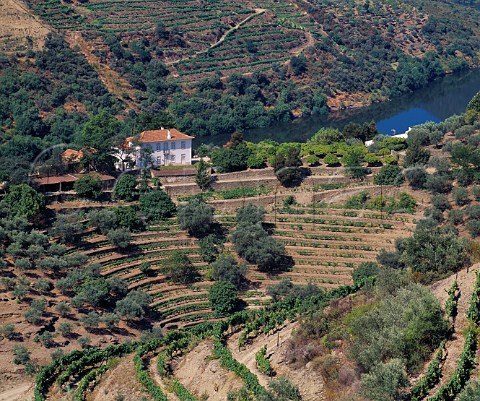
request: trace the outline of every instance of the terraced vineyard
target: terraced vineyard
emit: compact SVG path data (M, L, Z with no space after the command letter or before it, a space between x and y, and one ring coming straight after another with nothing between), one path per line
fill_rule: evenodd
M252 1L240 4L220 0L203 4L193 1L180 2L174 1L154 1L138 0L126 2L115 0L91 0L82 5L67 5L58 0L29 0L30 7L47 23L60 30L74 30L95 35L102 34L119 34L128 42L135 39L135 35L148 33L153 35L158 23L162 23L165 29L171 32L178 32L177 37L157 44L156 53L170 68L179 81L190 81L210 72L220 71L228 73L235 71L244 73L264 70L285 62L294 54L298 54L309 45L313 45L313 35L307 30L315 26L299 8L292 3L282 4L271 1Z
M303 206L297 206L270 212L266 217L266 225L274 227L273 236L283 242L293 263L286 271L265 272L252 265L248 266L247 276L251 285L240 295L251 309L270 302L265 292L267 285L278 283L281 279L288 279L297 284L314 283L320 287L331 288L352 284L351 273L361 262L374 261L379 249L393 249L393 238L410 235L415 216L406 214L384 215L378 212ZM179 228L175 221L167 221L161 224L150 227L148 231L134 235L133 248L127 254L119 252L100 235L88 236L86 245L75 250L89 255L90 263L99 263L102 267L102 275L110 277L116 276L128 282L129 289L143 289L153 297L151 307L159 313L158 322L165 327L182 327L217 318L207 303L208 290L212 282L206 276L208 265L202 259L197 241ZM195 283L187 285L170 283L161 272L163 262L175 251L184 251L201 275ZM231 233L235 228L235 218L233 214L219 214L216 219ZM234 250L227 233L226 250ZM147 261L149 265L149 272L145 273L140 268Z

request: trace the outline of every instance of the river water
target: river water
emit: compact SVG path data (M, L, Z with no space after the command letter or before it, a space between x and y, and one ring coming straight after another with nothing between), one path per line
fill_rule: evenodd
M266 139L271 139L281 142L304 142L312 136L322 127L333 127L341 129L349 122L361 123L375 121L380 132L386 135L391 135L405 132L409 127L430 121L439 122L454 114L463 113L472 97L480 90L480 70L465 73L453 74L433 82L424 88L388 102L374 104L365 108L336 111L326 115L312 116L301 118L289 123L277 124L267 128L257 129L244 133L245 140L256 142ZM225 136L221 135L209 138L201 137L197 139L195 145L211 142L217 144L223 144L229 139L229 135Z

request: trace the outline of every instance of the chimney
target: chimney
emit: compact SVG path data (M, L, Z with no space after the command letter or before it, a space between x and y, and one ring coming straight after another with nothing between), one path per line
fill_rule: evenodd
M161 130L164 130L164 127L162 125Z
M172 139L171 134L171 132L169 128L167 134L167 139Z

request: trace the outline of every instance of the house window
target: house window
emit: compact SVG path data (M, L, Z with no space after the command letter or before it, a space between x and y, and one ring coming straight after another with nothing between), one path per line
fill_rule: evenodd
M171 149L174 150L176 149L176 145L175 142L172 142L171 145Z
M181 164L184 165L186 161L186 156L185 154L181 154Z
M185 149L186 145L185 141L182 141L181 144L181 149Z
M161 145L162 144L158 143L156 145L156 150L159 151L161 150Z
M164 149L165 151L169 150L168 142L164 142Z
M174 163L175 163L175 156L173 153L171 156L171 162Z

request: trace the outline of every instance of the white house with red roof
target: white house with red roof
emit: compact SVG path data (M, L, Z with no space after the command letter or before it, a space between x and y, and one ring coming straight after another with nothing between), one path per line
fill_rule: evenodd
M119 161L115 164L118 170L125 170L128 164L135 164L135 168L143 168L143 162L141 149L148 149L155 167L174 165L191 165L192 155L192 141L193 137L182 133L174 128L170 129L162 129L145 131L135 137L131 137L126 139L123 149L118 149L116 156ZM126 163L125 158L130 158L133 163Z

